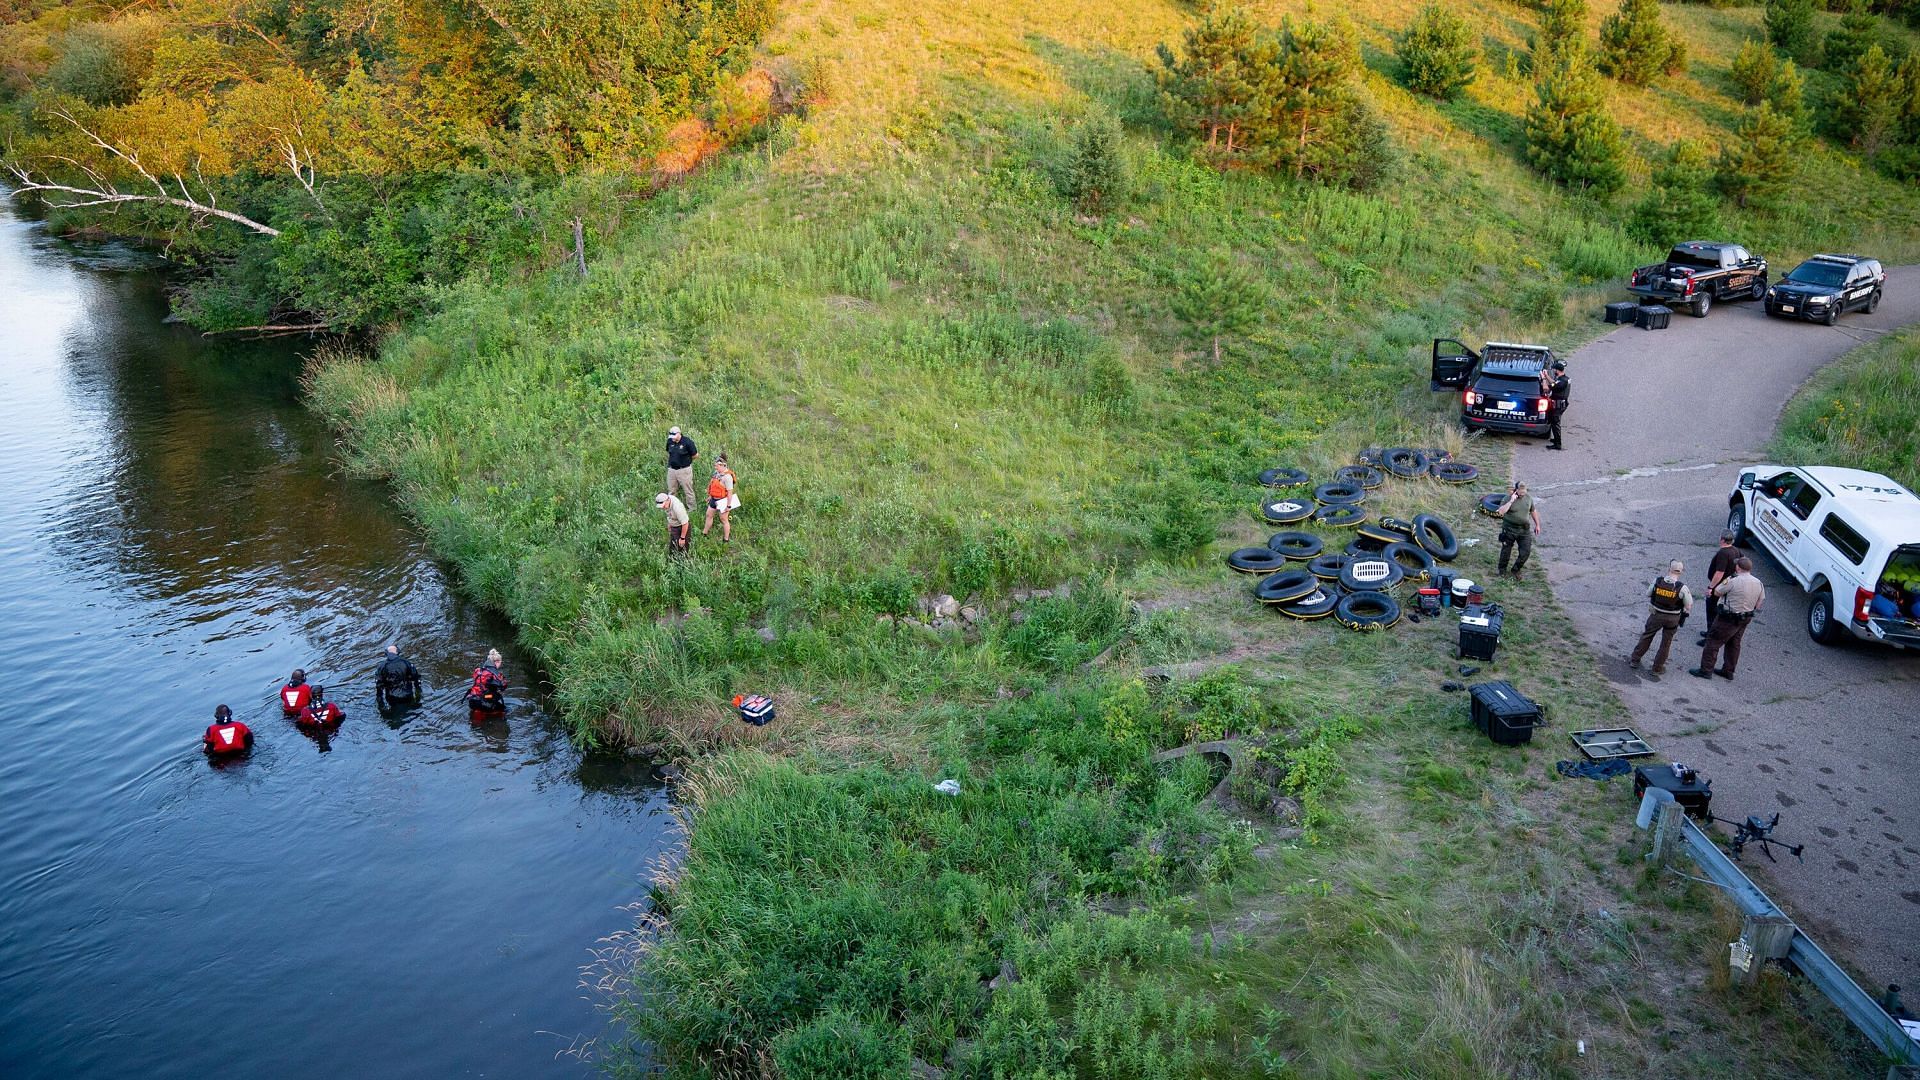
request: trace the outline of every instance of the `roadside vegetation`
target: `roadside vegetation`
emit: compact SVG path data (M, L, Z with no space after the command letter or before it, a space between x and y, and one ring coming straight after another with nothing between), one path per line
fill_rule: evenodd
M1920 375L1920 333L1909 330L1861 347L1817 374L1786 407L1772 451L1776 461L1813 462L1864 469L1888 475L1912 489L1920 489Z
M229 296L226 323L315 312L332 326L406 319L365 353L329 348L312 367L311 398L343 431L352 468L387 479L474 596L514 618L580 733L687 758L688 849L657 883L653 913L610 960L632 1030L682 1075L895 1076L916 1058L959 1075L1857 1075L1869 1067L1831 1015L1781 983L1734 1001L1718 978L1729 929L1701 885L1643 877L1623 786L1553 778L1558 734L1524 751L1493 750L1468 729L1443 620L1365 636L1262 612L1219 557L1272 531L1255 518L1260 468L1299 464L1323 478L1365 445L1445 445L1504 482L1505 454L1452 433L1455 398L1426 391L1429 338L1579 340L1624 273L1685 234L1729 237L1784 265L1817 249L1862 250L1893 263L1920 258L1920 194L1897 177L1909 112L1897 92L1878 147L1827 125L1877 46L1893 66L1873 87L1908 86L1915 35L1884 17L1847 73L1820 66L1839 15L1813 12L1794 66L1752 48L1779 20L1756 7L1496 3L1474 11L1468 34L1440 8L1390 0L1339 16L1301 2L1203 9L1167 2L799 0L780 7L761 43L768 107L736 110L719 68L608 158L592 146L529 175L539 194L487 196L514 260L406 274L404 293L356 308L385 232L212 251L187 313ZM1495 674L1556 705L1555 730L1619 715L1542 582L1500 586L1513 617ZM669 424L734 464L743 501L730 546L697 539L690 559L667 559L655 493ZM74 46L51 8L36 8L37 53L10 36L18 117L40 139L62 130L31 107ZM1425 484L1385 493L1387 513L1437 510L1476 541L1461 569L1483 579L1493 563L1468 491ZM1254 760L1219 802L1200 799L1220 774L1203 760L1152 766L1152 752L1220 734L1242 737ZM663 185L664 123L686 115L731 149ZM245 274L285 257L311 281L254 311ZM725 703L751 691L777 698L777 722L747 729ZM275 190L298 206L335 197L288 171ZM935 628L922 605L944 592L975 613ZM573 263L574 222L587 239L585 274Z

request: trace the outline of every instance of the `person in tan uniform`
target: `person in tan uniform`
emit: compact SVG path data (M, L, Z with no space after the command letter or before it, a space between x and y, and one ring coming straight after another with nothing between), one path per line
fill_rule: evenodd
M676 496L663 492L655 496L655 505L663 511L666 520L670 554L683 554L689 550L691 533L689 513L684 503Z
M1652 675L1656 677L1664 673L1676 632L1691 611L1693 598L1688 587L1682 579L1684 564L1678 560L1671 561L1666 574L1654 580L1648 591L1650 610L1639 639L1628 660L1629 666L1637 669L1657 634L1661 642L1653 660Z
M1743 556L1735 561L1733 575L1712 587L1711 594L1718 604L1715 620L1710 627L1699 667L1691 669L1689 673L1701 679L1716 675L1731 680L1738 665L1743 637L1748 625L1764 603L1765 589L1752 574L1752 560ZM1716 669L1715 663L1723 647L1725 651L1725 665Z

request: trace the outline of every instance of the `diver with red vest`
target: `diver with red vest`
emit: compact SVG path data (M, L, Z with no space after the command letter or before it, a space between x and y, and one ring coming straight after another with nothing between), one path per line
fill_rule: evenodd
M294 720L298 726L308 729L330 729L338 726L344 718L344 711L337 705L324 699L324 689L315 687L309 701L300 711Z
M306 680L306 675L303 669L294 669L291 674L288 682L279 691L280 704L284 714L288 716L297 716L307 709L318 695L319 688L309 685Z
M470 720L477 722L504 714L506 707L504 695L507 685L501 670L503 658L497 649L490 649L487 655L486 664L474 670L472 683L466 699L470 712Z
M224 756L244 753L252 748L255 739L247 725L232 719L232 713L228 705L222 704L216 708L214 715L215 722L207 728L202 740L206 751L211 756Z

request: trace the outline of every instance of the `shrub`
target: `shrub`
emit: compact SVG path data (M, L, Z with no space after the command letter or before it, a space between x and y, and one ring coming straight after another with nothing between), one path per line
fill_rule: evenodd
M1768 41L1783 54L1804 66L1812 60L1815 42L1814 5L1813 0L1767 0L1764 16L1764 20Z
M1652 189L1636 207L1629 228L1634 237L1653 244L1664 244L1674 237L1708 235L1715 232L1718 204L1713 190L1714 172L1713 161L1705 146L1693 140L1681 139L1672 145L1652 174Z
M1822 63L1827 70L1837 73L1847 73L1879 40L1879 20L1860 0L1856 0L1843 18L1839 27L1828 34L1824 44Z
M1603 21L1600 27L1599 67L1608 75L1630 85L1647 86L1663 73L1684 68L1684 48L1670 33L1662 21L1657 0L1622 0L1618 11Z
M1734 139L1722 150L1716 166L1717 185L1741 207L1767 207L1786 187L1796 172L1795 154L1799 140L1792 121L1767 103L1747 111L1736 127Z
M1607 110L1604 86L1583 57L1571 56L1559 60L1542 75L1536 87L1536 101L1528 111L1525 123L1528 159L1542 174L1568 187L1607 197L1625 185L1625 144L1619 128Z
M911 1053L902 1028L890 1023L870 1024L845 1012L832 1011L779 1034L772 1042L773 1057L784 1080L886 1080L908 1073Z
M1905 83L1882 48L1877 44L1869 47L1851 71L1833 101L1830 113L1833 135L1870 157L1885 149L1898 137L1903 117Z
M1195 484L1182 480L1167 485L1161 497L1159 510L1150 527L1150 543L1155 551L1172 561L1184 561L1200 549L1213 542L1216 530L1216 517L1206 506L1204 497Z
M1741 45L1730 66L1730 74L1742 104L1755 105L1766 99L1781 68L1780 56L1764 43L1750 39Z
M108 28L93 24L83 24L59 36L54 43L58 56L46 74L47 84L54 90L79 98L94 106L124 105L134 100L140 91L143 72L136 66L134 52Z
M1584 54L1587 48L1584 36L1588 10L1586 0L1545 0L1542 9L1540 28L1534 40L1533 65L1536 72L1545 71L1556 62Z
M1124 199L1128 185L1128 174L1122 150L1122 132L1118 120L1104 111L1096 111L1081 120L1073 129L1069 156L1063 171L1063 192L1083 213L1098 214L1107 211Z
M1436 3L1430 3L1418 13L1400 40L1398 55L1405 69L1408 86L1415 91L1443 100L1455 99L1473 79L1479 55L1477 36L1469 21Z

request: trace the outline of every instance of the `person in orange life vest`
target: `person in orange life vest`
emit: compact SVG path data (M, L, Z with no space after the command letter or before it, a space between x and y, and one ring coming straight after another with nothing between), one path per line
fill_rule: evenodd
M232 754L244 752L253 746L254 737L247 725L233 720L230 708L223 703L216 708L214 715L215 722L207 728L202 740L207 753L214 755Z
M716 457L713 466L713 474L707 488L708 506L702 531L703 537L710 532L717 511L720 520L724 542L730 542L730 519L729 514L735 503L736 478L728 465L724 453Z
M316 688L307 684L304 669L294 669L291 674L288 683L281 688L279 694L281 706L284 714L290 716L297 716L310 705L316 695Z
M486 665L475 669L467 700L471 714L497 714L505 711L504 692L507 685L501 670L503 658L497 649L489 649Z

